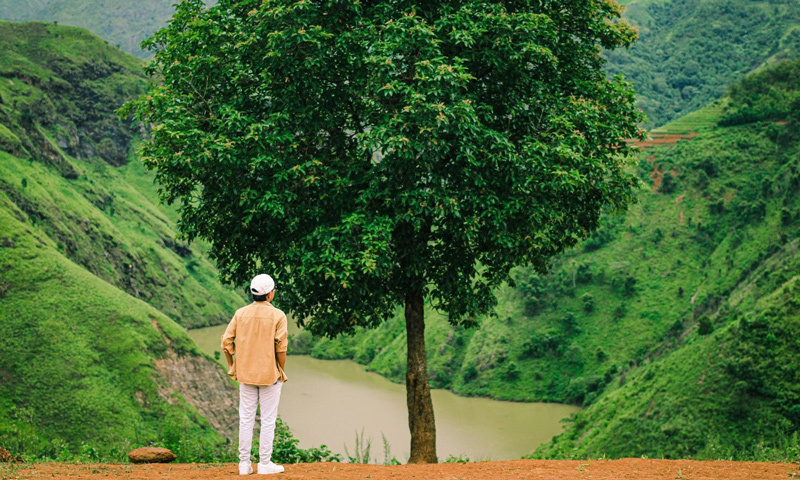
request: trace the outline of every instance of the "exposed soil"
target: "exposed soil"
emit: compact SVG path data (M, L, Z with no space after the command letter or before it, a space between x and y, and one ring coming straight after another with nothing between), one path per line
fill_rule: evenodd
M656 146L676 144L678 141L685 140L687 141L692 139L699 134L695 132L684 134L670 134L655 132L650 132L650 135L648 139L644 141L633 141L632 143L636 146L643 149L651 148Z
M693 480L710 479L719 480L800 479L800 463L770 463L714 461L629 459L615 460L589 460L577 461L527 460L450 464L386 466L328 463L286 465L286 472L269 478L288 480L314 480L399 479L426 480L431 479L458 480L534 479L538 480L587 479L597 480L624 479L689 479ZM147 465L39 463L0 467L0 479L47 479L58 478L94 480L103 479L151 480L165 479L176 480L234 479L239 477L236 464L151 464Z

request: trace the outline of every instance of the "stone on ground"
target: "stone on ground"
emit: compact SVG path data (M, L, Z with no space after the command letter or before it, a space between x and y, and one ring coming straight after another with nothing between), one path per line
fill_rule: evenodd
M18 463L23 463L24 461L21 456L15 456L10 452L4 448L0 447L0 462L9 463L15 462Z
M175 454L168 449L159 447L141 447L129 452L128 457L132 463L138 464L145 463L168 463L173 461L177 458Z

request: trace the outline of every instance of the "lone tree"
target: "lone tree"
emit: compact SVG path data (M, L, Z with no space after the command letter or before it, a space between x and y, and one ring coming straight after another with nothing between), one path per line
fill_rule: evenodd
M312 333L331 337L378 325L404 306L407 335L407 390L412 462L436 462L434 417L427 374L424 339L424 304L446 313L453 325L476 325L476 316L491 312L496 302L492 289L510 280L509 271L517 265L531 265L544 273L549 259L596 229L601 211L626 207L637 181L625 169L630 149L624 139L643 137L631 87L619 78L607 79L600 51L630 45L637 35L626 23L615 23L622 8L612 0L538 1L221 0L210 9L200 0L182 0L170 24L144 43L156 55L146 70L156 81L147 94L121 110L153 126L140 151L146 165L154 170L164 201L179 203L181 233L188 239L207 238L224 280L242 283L256 271L270 271L283 286L282 302Z

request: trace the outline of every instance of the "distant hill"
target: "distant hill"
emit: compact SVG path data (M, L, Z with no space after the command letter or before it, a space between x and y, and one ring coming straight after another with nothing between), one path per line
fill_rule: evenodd
M760 67L784 59L796 58L800 53L800 1L770 0L755 2L747 0L629 0L623 17L639 29L640 39L628 50L617 50L605 53L608 60L607 71L611 74L622 74L635 85L639 107L647 113L651 127L657 127L703 107L712 101L725 95L727 86Z
M776 458L800 451L800 438L790 436L800 428L800 357L789 352L800 351L800 291L796 287L800 265L800 116L800 62L786 62L752 76L731 88L732 96L655 131L655 141L644 144L638 174L645 182L637 203L625 214L607 213L603 227L578 247L556 259L550 273L544 277L522 268L515 273L517 288L498 291L497 317L483 318L479 330L454 329L434 311L425 329L431 384L463 394L524 401L543 400L586 405L564 434L536 454L547 457L646 456L657 457ZM294 337L293 351L306 351L321 358L351 358L398 382L404 381L405 341L401 315L379 327L341 340L314 339L304 332Z
M781 0L750 1L746 0L627 0L624 18L640 29L640 38L629 51L617 50L606 53L609 74L622 74L633 83L638 93L638 105L648 114L650 127L656 127L703 107L712 101L725 95L727 86L757 68L784 59L797 57L800 50L800 2ZM123 50L143 58L150 56L140 49L140 42L167 23L173 12L174 0L144 0L137 2L117 0L0 0L0 19L19 21L37 20L87 28ZM205 0L206 5L215 4L215 0Z
M140 48L141 41L150 36L170 19L174 11L174 5L178 0L142 0L136 1L114 0L1 0L0 5L0 19L17 22L28 21L37 21L82 27L90 30L105 39L112 45L145 59L149 54ZM207 5L216 2L207 0Z
M143 88L139 59L112 48L87 30L39 23L15 24L0 21L0 338L0 445L24 457L122 461L130 448L154 442L172 447L183 461L230 458L230 443L236 428L235 389L218 364L198 351L181 326L224 322L243 299L220 282L201 245L190 245L175 240L174 212L157 205L155 187L139 162L128 157L136 132L116 116L115 110Z

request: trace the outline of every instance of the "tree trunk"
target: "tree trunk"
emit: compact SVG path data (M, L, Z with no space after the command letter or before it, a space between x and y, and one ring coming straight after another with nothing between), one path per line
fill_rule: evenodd
M407 333L407 371L406 376L407 404L411 437L411 451L409 463L437 463L435 425L433 408L427 371L424 332L424 300L421 292L405 294L405 317Z

